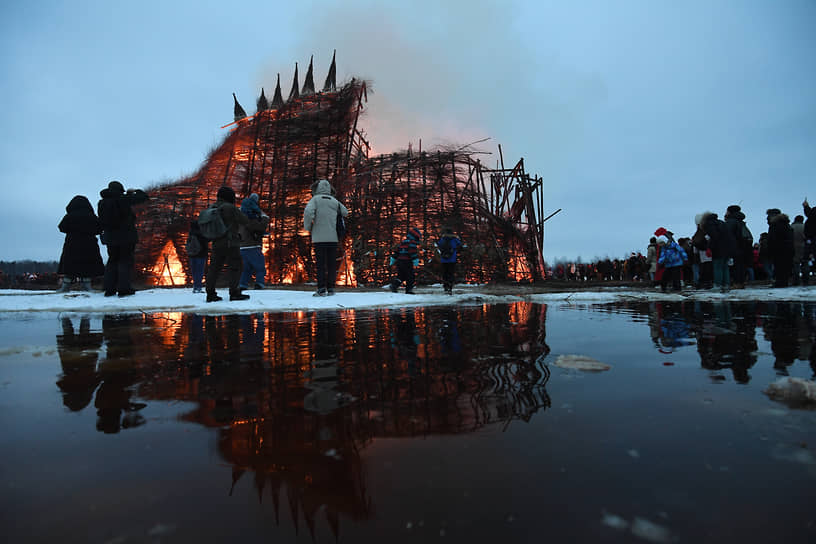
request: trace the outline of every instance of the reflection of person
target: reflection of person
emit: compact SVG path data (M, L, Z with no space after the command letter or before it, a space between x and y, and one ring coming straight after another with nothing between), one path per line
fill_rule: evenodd
M230 301L248 300L250 296L240 292L239 283L242 267L242 261L240 251L240 237L238 231L240 225L247 226L251 220L234 205L235 199L235 193L233 189L223 185L218 191L215 205L218 209L227 228L227 234L212 241L212 250L206 280L206 302L216 302L223 299L216 292L217 283L222 269L226 264Z
M102 324L107 356L98 368L101 385L97 391L94 405L97 410L97 430L108 434L117 433L122 429L132 428L145 424L146 420L139 412L147 404L131 402L131 387L139 380L133 361L133 353L136 347L131 335L131 316L105 315Z
M67 292L72 282L80 282L81 288L86 291L91 291L91 278L104 275L104 268L97 239L97 235L101 232L100 223L89 200L85 196L77 195L72 198L66 209L66 214L58 225L60 231L66 234L57 272L62 276L62 283L59 292Z
M69 317L61 317L62 333L56 337L57 346L63 373L57 382L58 387L63 393L63 403L70 411L80 411L88 405L99 382L96 370L98 356L103 340L102 333L90 333L90 321L88 317L82 317L77 331Z
M315 319L314 348L314 359L309 370L304 374L307 380L304 386L308 392L304 398L304 410L320 414L327 414L332 412L343 405L347 398L336 390L339 380L339 371L338 366L342 350L342 331L340 327L341 321L334 315L322 315L318 314Z
M322 179L317 182L314 191L314 195L307 204L304 211L303 228L311 234L311 241L315 256L317 290L314 296L322 296L333 295L334 291L337 272L336 252L339 241L337 231L337 216L348 217L348 209L332 195L333 191L332 187L328 180Z
M719 370L730 368L737 383L747 383L751 380L748 371L756 362L757 344L755 338L755 328L756 318L753 306L746 304L717 303L697 303L690 318L694 323L697 340L697 349L700 356L702 367L711 370Z
M111 181L106 189L101 190L97 211L102 228L102 242L107 246L108 260L105 266L104 279L105 296L112 296L118 293L121 298L135 293L131 283L131 276L134 263L134 253L138 237L135 225L136 217L132 210L132 206L145 202L149 199L148 195L140 189L125 189L119 181Z

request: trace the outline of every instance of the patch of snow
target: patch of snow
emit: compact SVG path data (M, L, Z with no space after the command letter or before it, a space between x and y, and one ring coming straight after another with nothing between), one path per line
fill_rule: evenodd
M677 293L656 291L648 289L602 288L581 291L531 294L521 289L519 294L497 295L479 292L485 286L461 284L455 287L454 295L446 295L436 286L417 288L417 295L407 295L403 292L391 293L387 286L382 290L339 290L336 295L327 297L313 297L313 289L296 289L272 288L248 291L250 300L230 302L224 288L220 293L225 300L206 304L206 294L193 294L191 288L155 288L138 291L135 295L123 298L105 296L99 291L88 293L59 293L55 291L10 289L0 290L0 312L40 312L135 313L144 312L175 311L217 314L334 309L406 307L441 305L476 305L528 301L536 303L573 302L600 304L621 301L674 301L691 300L714 301L816 301L816 286L780 288L756 287L729 291L724 293L707 290L690 290Z
M792 377L784 377L768 385L764 392L771 399L791 405L796 406L806 406L804 405L816 406L816 382L802 378Z
M643 518L635 517L631 526L631 530L634 535L651 542L660 544L669 543L673 540L671 532L667 528Z
M619 530L626 530L629 526L629 522L625 519L617 515L606 512L603 512L601 523L612 528Z
M561 368L572 369L594 372L606 371L612 368L611 366L584 355L560 355L552 364Z

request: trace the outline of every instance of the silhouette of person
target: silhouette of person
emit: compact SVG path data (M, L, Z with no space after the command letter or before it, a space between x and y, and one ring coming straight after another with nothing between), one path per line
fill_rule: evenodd
M93 398L93 394L100 380L97 374L97 363L99 352L103 342L103 334L90 332L90 319L86 316L80 317L79 330L75 329L70 317L63 316L61 320L62 334L56 336L57 348L61 363L63 373L56 383L63 395L63 403L70 411L79 411L88 406Z

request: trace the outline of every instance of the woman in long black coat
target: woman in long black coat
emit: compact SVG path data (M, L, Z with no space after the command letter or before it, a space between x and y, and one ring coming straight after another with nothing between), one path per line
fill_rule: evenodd
M67 235L65 240L57 272L63 276L61 291L68 291L71 282L80 280L83 289L90 290L90 282L91 278L104 275L104 266L101 256L97 236L101 231L101 225L90 202L85 196L77 195L70 202L66 208L67 213L59 224L58 229Z

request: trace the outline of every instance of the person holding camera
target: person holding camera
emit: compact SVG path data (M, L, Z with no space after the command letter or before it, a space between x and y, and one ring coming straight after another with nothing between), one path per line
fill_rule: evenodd
M104 296L112 296L118 294L120 298L136 294L131 282L135 249L138 238L135 222L136 217L131 207L145 202L150 198L142 189L125 189L121 182L114 180L109 183L107 188L99 192L102 198L98 203L97 212L102 229L101 242L107 246L108 258L104 274Z

